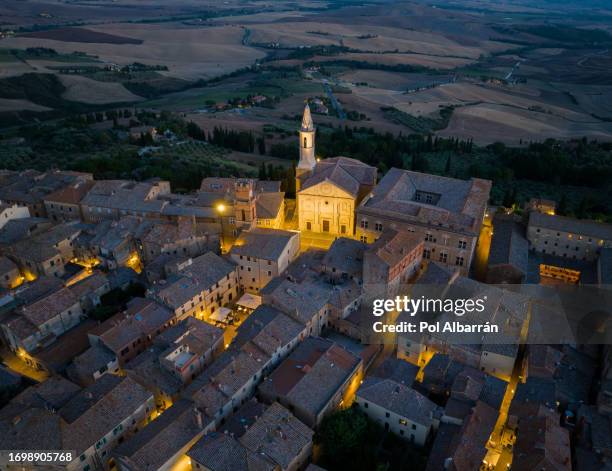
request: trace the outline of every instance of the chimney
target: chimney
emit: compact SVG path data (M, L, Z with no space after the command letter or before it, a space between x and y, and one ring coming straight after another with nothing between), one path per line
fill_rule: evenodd
M198 408L196 407L195 406L194 410L197 427L200 429L203 429L203 423L202 414Z

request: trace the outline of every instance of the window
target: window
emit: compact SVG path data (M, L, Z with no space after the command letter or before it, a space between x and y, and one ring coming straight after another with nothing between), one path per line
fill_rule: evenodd
M463 240L460 240L458 243L458 248L461 249L466 249L467 247L467 241Z
M380 223L376 223L375 226L375 230L378 232L382 232L383 230L383 225Z
M303 147L306 148L307 148L307 139L308 138L304 137L303 142Z
M360 227L364 229L367 229L368 227L368 221L366 219L362 219L360 223Z
M364 235L360 236L360 241L364 243L368 243L368 241L367 236L362 236Z
M309 222L306 222L306 228L309 232L310 231L312 230L312 226L311 222L307 221Z
M436 243L436 240L432 234L428 233L425 236L425 241L432 242Z
M444 252L440 252L439 257L439 261L443 263L447 263L448 255L448 254Z
M408 422L406 421L408 420L404 419L400 418L399 421L400 424L404 426L406 426Z
M424 249L423 254L423 258L428 259L432 258L431 257L431 250L429 249Z
M414 424L412 424L411 428L413 429L411 430L416 430L416 425Z
M458 256L456 259L455 265L458 266L463 266L464 264L464 257Z
M390 417L390 413L388 412L386 412L385 415L387 418Z
M367 408L369 407L367 402L364 402L364 407Z

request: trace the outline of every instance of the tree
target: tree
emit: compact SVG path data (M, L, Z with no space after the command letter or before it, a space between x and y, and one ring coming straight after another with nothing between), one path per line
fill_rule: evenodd
M576 216L579 218L586 218L591 205L589 198L585 195L581 200L579 204L578 208L576 212Z
M504 195L502 205L506 208L510 208L514 205L516 197L516 190L507 189Z
M257 140L258 150L259 154L264 155L266 154L266 146L264 137L259 137Z
M447 158L446 164L445 167L445 173L446 175L450 174L451 168L451 154L449 154Z
M372 470L376 467L376 440L379 428L369 420L367 416L355 406L348 409L337 412L324 419L315 437L315 442L321 445L322 449L321 464L328 469Z
M268 176L265 163L263 162L262 162L259 169L258 178L261 180L267 180L268 178Z
M206 140L206 135L204 131L195 123L191 121L187 125L187 135L192 138L197 140L204 141Z
M566 193L563 193L558 204L556 209L556 213L560 215L567 215L568 213L568 202L567 198Z
M287 172L287 179L286 192L288 197L296 198L296 164L293 160L291 168Z

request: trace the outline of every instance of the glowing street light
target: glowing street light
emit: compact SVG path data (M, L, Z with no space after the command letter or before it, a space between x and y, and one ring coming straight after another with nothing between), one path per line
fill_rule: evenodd
M224 212L226 208L224 204L223 203L219 203L216 208L219 213L223 213Z

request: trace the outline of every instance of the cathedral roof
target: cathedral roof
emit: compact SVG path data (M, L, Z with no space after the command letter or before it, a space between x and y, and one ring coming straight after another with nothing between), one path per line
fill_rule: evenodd
M359 193L362 186L374 186L376 182L377 169L357 160L345 157L334 157L318 162L311 175L306 178L301 187L303 190L318 184L326 180L337 186L347 192L356 197Z

